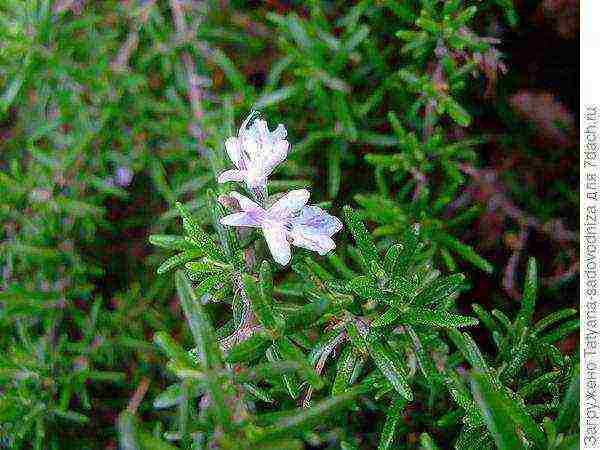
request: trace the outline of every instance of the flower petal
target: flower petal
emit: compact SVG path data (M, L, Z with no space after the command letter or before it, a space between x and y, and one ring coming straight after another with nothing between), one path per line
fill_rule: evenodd
M263 213L265 212L263 208L253 201L245 196L234 191L228 194L237 200L240 205L241 209L246 212L258 212Z
M233 169L227 170L221 173L218 177L218 182L223 183L232 181L236 181L240 182L245 180L246 171L242 171Z
M263 173L267 176L271 174L277 165L283 162L287 157L288 152L289 148L289 142L284 140L280 140L273 143L270 147L268 152L265 152L265 156L261 162L262 168Z
M256 164L256 162L252 162L250 165L249 170L246 171L246 175L245 179L247 186L251 189L258 187L259 188L266 188L267 182L267 178L263 171L261 167Z
M239 212L231 214L220 219L220 223L224 225L230 226L243 227L260 227L260 222L254 217L250 214L245 212Z
M287 131L284 125L283 124L279 124L277 128L272 132L272 135L273 139L278 140L285 140L287 136Z
M226 139L225 144L226 151L230 159L234 164L234 165L240 169L246 169L246 162L242 151L240 139L234 137L230 137Z
M298 190L293 190L287 193L270 207L267 213L271 218L282 219L290 218L304 206L305 206L310 196L309 190L304 189L300 189Z
M284 266L288 264L291 258L291 248L287 238L286 231L283 226L271 224L267 226L263 226L262 230L269 249L276 262Z
M271 134L268 128L268 125L266 121L262 119L256 119L253 124L254 129L256 134L257 141L262 144L268 144L271 139Z
M321 234L312 228L300 225L294 226L290 234L292 238L292 244L298 247L305 248L309 250L318 252L320 255L324 255L336 247L335 242L326 234Z
M299 216L293 219L292 224L312 228L316 232L330 236L331 236L341 230L343 226L341 221L336 217L329 214L319 207L315 206L305 206L300 212Z

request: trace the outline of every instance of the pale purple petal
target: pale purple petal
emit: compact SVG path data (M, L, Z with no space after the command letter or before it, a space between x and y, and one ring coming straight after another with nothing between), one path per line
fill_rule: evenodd
M273 218L283 219L290 218L304 206L305 206L310 196L309 190L304 189L297 190L293 190L287 193L270 207L268 211L268 215Z
M292 244L298 247L305 248L309 250L318 252L320 255L324 255L335 248L335 242L326 234L322 234L318 232L313 228L300 225L295 225L290 234L292 238Z
M260 157L261 151L261 147L254 133L251 128L250 130L243 131L240 137L242 147L245 152L248 156L250 165L254 162Z
M246 212L259 212L264 213L264 209L256 203L250 199L245 196L234 191L229 194L229 195L237 200L240 205L241 209Z
M232 181L236 181L240 182L245 180L246 171L242 171L233 169L227 170L221 173L218 177L218 183L224 183Z
M256 119L253 125L254 131L255 131L258 142L262 144L266 144L270 143L271 138L270 137L270 132L266 121L262 119Z
M291 250L290 245L287 239L287 234L285 228L282 226L274 224L270 224L267 226L263 226L262 230L269 249L275 261L284 266L288 264L291 258Z
M260 222L254 217L250 214L245 212L240 212L231 214L220 219L220 223L224 225L230 226L243 227L260 227Z
M134 174L132 170L128 167L124 166L119 166L116 171L116 181L119 186L124 187L128 187L131 182L133 178Z
M336 217L329 214L319 207L315 206L305 206L297 217L292 220L292 224L312 228L317 233L331 236L341 230L343 226L341 221Z
M257 187L263 188L262 187L266 188L267 178L262 169L255 161L250 165L249 169L246 173L246 178L245 178L247 185L250 189Z
M234 165L240 169L245 169L246 165L244 159L245 159L241 148L241 143L239 139L234 137L228 137L225 142L225 147L228 155L230 159L234 164Z
M289 143L284 140L279 140L281 141L274 142L271 147L269 152L265 156L262 162L262 169L266 177L272 173L276 166L283 162L287 157L288 152L289 148Z
M272 132L272 136L274 140L285 140L287 136L287 131L284 125L283 124L279 124L277 128Z

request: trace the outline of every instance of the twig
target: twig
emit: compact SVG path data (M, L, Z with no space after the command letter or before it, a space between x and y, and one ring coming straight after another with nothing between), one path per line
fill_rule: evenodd
M466 164L459 164L459 168L466 174L470 176L483 187L490 191L494 192L492 200L496 206L502 209L507 216L515 220L523 226L529 226L547 235L553 240L560 243L577 241L577 235L565 227L562 221L558 220L547 223L543 223L535 217L528 214L515 205L505 194L505 189L497 180L497 174L495 170L491 169L485 170L477 169L470 165Z
M127 407L127 411L133 414L137 411L150 385L150 378L143 377L141 381L136 390L134 394L131 398Z
M341 332L335 339L324 347L319 358L315 367L315 372L320 375L329 356L333 352L337 346L343 342L346 338L346 332ZM310 403L312 395L314 390L310 385L302 402L302 407L306 408L310 407Z
M459 164L460 169L478 183L480 188L490 193L489 204L493 204L493 208L500 209L508 217L516 221L521 227L521 232L514 252L511 256L505 269L503 284L509 295L514 298L520 298L514 287L514 274L519 261L521 251L524 247L530 227L546 235L553 241L564 247L566 243L577 243L577 234L567 228L560 219L544 222L533 216L526 213L517 206L507 197L505 188L498 180L497 172L492 169L485 170L479 169L467 164ZM571 265L564 271L559 271L555 275L541 279L544 285L552 285L572 276L578 272L578 258L573 256Z
M204 116L204 112L201 106L202 93L200 89L200 83L199 78L196 72L196 66L191 54L186 49L182 53L182 60L186 73L188 85L188 93L190 104L195 122L191 127L191 132L198 141L203 141L202 130L200 126L202 120ZM180 0L170 0L171 7L173 14L173 18L176 30L178 36L183 37L188 35L188 32L182 5ZM205 156L209 156L204 154L204 151L201 147L201 153Z
M528 227L523 226L521 230L519 237L514 246L514 250L506 266L504 271L503 286L507 293L514 299L519 299L521 296L515 287L516 272L522 251L525 246L529 233Z
M132 30L129 34L125 42L119 51L117 56L115 60L111 63L111 69L117 72L126 71L130 57L134 53L138 46L139 42L139 34L137 30Z
M234 279L235 287L240 296L245 307L245 313L241 320L240 326L230 335L223 339L219 342L221 349L226 355L235 344L243 342L250 338L253 334L262 330L264 328L260 325L256 324L255 317L252 308L252 303L245 290L242 279L240 274L235 274Z

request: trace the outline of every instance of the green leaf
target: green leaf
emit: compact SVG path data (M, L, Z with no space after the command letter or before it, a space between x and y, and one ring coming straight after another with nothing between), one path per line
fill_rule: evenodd
M551 344L561 340L565 338L569 335L573 333L578 331L580 327L580 323L578 319L574 319L565 323L558 327L553 331L545 335L539 339L539 342L545 344Z
M521 302L521 308L518 316L524 320L527 325L531 324L533 317L537 295L537 291L538 277L536 260L533 258L528 259L528 265L523 296Z
M394 437L397 425L401 418L402 411L406 405L406 398L395 396L388 411L381 437L379 441L378 450L387 450L393 448Z
M323 387L323 382L317 374L312 366L305 363L306 359L305 355L295 346L291 340L286 337L284 337L276 341L277 348L283 360L297 361L301 366L300 371L302 375L314 389L319 389Z
M184 272L180 270L175 275L176 281L176 285L182 307L193 335L198 353L198 358L201 364L205 368L220 368L222 365L222 356L215 333L212 325L202 306L196 296Z
M118 424L119 448L123 450L176 450L176 448L146 432L138 428L134 414L128 411L124 411L119 415Z
M391 352L381 344L377 342L373 342L368 345L369 352L375 363L379 369L392 385L397 392L407 401L409 402L413 400L413 395L406 374L404 370L398 361L398 357Z
M206 294L209 294L217 288L219 284L223 281L224 277L220 274L209 275L204 277L196 287L195 290L196 295L201 297Z
M235 379L243 383L250 382L254 382L267 380L268 381L274 377L289 373L292 373L304 370L310 366L303 361L287 360L280 360L277 361L262 363L247 369L235 373Z
M411 228L407 228L404 233L402 243L402 250L396 259L395 265L392 271L397 275L402 275L406 276L406 274L416 253L419 248L419 242L416 234Z
M282 374L283 383L291 398L295 399L299 397L300 393L300 384L297 377L292 373ZM282 361L283 359L281 354L277 345L279 343L278 341L269 347L266 352L267 359L272 362Z
M353 209L346 205L343 210L346 222L362 256L367 264L367 267L371 267L373 263L377 263L379 258L378 252L373 239L358 215Z
M275 442L261 442L252 446L257 450L304 450L306 445L300 440L276 439Z
M154 409L160 409L169 408L178 404L181 398L182 394L182 388L180 383L178 383L170 386L162 392L154 399L153 403Z
M575 434L577 435L573 435L565 437L563 441L557 448L556 446L556 450L579 450L580 448L580 438L579 434Z
M417 306L425 306L431 304L438 304L442 302L450 296L459 291L463 284L465 278L463 274L453 274L453 275L435 280L425 288L421 293L417 295L413 301L413 304Z
M490 374L490 369L484 357L475 342L469 334L461 332L455 329L452 329L447 332L451 339L474 369L475 369L483 373Z
M573 371L570 383L559 408L559 412L556 421L556 426L559 432L566 432L571 424L579 424L580 375L579 365L576 365Z
M135 418L133 414L127 411L125 411L120 414L118 422L119 447L123 450L139 450L139 446L137 440L136 433L136 429Z
M171 385L167 388L156 397L153 402L154 409L166 409L178 405L183 398L183 392L181 383ZM200 383L193 383L195 380L190 379L186 381L190 384L190 396L194 398L198 397L201 394L202 390Z
M466 260L487 273L493 273L493 267L490 263L475 252L473 248L444 233L439 233L435 236L437 240L453 250Z
M242 386L246 389L249 394L259 400L263 401L267 403L274 403L275 400L270 396L268 392L251 383L242 383Z
M272 339L268 332L255 332L251 337L244 341L235 345L230 351L226 359L230 363L235 363L248 362L263 355L265 351L272 343Z
M341 171L341 163L342 151L341 144L340 144L330 146L327 156L328 168L327 174L328 178L328 195L330 199L335 199L337 196L340 188L342 176Z
M493 317L483 308L477 304L472 304L472 308L475 313L488 330L492 332L499 332L500 330L499 326L495 321Z
M260 267L260 277L259 281L260 285L260 292L262 297L265 304L271 304L273 295L273 278L271 268L269 262L265 260L262 263Z
M305 305L296 310L289 312L286 318L283 331L288 332L306 328L321 318L325 313L330 305L330 301L324 297Z
M224 252L212 239L193 218L187 210L181 203L177 202L176 205L182 218L184 230L192 241L204 254L204 255L217 261L226 261Z
M401 256L401 254L404 248L403 244L395 244L390 247L386 253L384 260L383 266L384 270L388 273L394 273L398 262Z
M396 275L388 280L385 286L385 289L393 292L398 295L402 296L406 301L413 299L415 297L418 286L414 281L410 279L405 276L400 275Z
M182 365L191 367L195 365L195 362L186 350L185 351L167 332L156 332L153 339L155 343L169 358Z
M401 316L401 312L397 309L391 306L387 311L380 315L372 322L371 327L381 327L386 326L390 324L396 320Z
M535 335L540 336L542 332L551 326L560 321L566 318L576 314L579 312L575 309L571 308L566 308L555 312L538 321L535 325L533 332Z
M350 404L359 395L366 392L366 388L362 386L357 386L342 394L322 400L311 407L307 409L298 409L291 412L281 413L275 415L262 417L263 422L267 421L270 425L262 429L256 440L261 440L274 439L280 437L289 437L291 433L296 433L301 431L323 421L324 417L332 414Z
M487 377L478 372L473 372L471 385L474 398L482 413L485 423L493 438L499 450L511 450L524 448L524 444L519 437L518 430L516 425L506 410L506 406L499 394L489 381Z
M353 351L351 346L346 346L343 351L338 361L336 369L336 373L332 388L331 395L333 396L341 394L347 390L350 385L350 380L352 376L357 359L357 358Z
M346 285L346 288L357 295L361 298L366 300L379 299L381 295L376 282L371 276L358 276L349 281Z
M214 261L208 258L202 258L202 261L192 261L185 264L185 267L192 272L200 274L222 273L226 271L230 271L234 268L230 265L227 265L220 263Z
M261 265L261 275L260 286L253 277L247 274L243 274L243 283L247 294L252 301L253 310L261 323L267 330L273 331L278 328L279 322L274 313L272 305L273 300L272 295L268 295L272 290L272 283L269 289L270 279L270 273L268 270L269 266L268 263Z
M519 389L518 393L521 398L526 399L542 392L547 391L549 387L553 386L553 383L557 382L561 375L559 371L553 371L542 375L531 381L526 383L521 389Z
M444 328L456 328L470 326L474 326L478 324L478 320L473 318L438 310L433 310L425 308L412 308L401 315L401 321L412 324L425 325Z
M153 245L164 248L175 250L189 250L196 248L191 243L182 236L174 235L170 235L156 234L149 236L149 242Z
M505 449L522 448L523 442L515 446L516 442L520 442L519 431L524 434L527 440L533 443L536 448L547 448L546 438L541 428L531 417L527 412L522 402L518 402L515 398L509 396L504 389L496 387L485 374L477 371L473 373L471 385L474 397L482 413L487 426L499 449Z
M420 449L418 450L439 450L439 448L430 436L426 433L422 433L420 436Z
M193 249L182 252L171 257L164 261L157 269L157 274L163 274L183 264L203 256L204 252L198 249Z
M369 346L365 338L355 322L355 320L352 320L346 323L345 328L352 344L361 352L365 354L369 353L368 348Z

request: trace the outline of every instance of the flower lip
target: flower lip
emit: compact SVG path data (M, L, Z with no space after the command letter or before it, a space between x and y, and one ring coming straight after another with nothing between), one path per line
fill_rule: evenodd
M320 255L324 255L335 248L335 243L330 237L342 229L342 224L339 219L329 214L319 207L306 205L310 194L307 190L303 189L289 192L279 199L267 210L243 195L233 191L230 196L236 199L242 211L223 217L221 223L228 226L253 227L261 228L270 251L275 261L282 265L287 265L291 258L290 244L299 247L318 252Z

